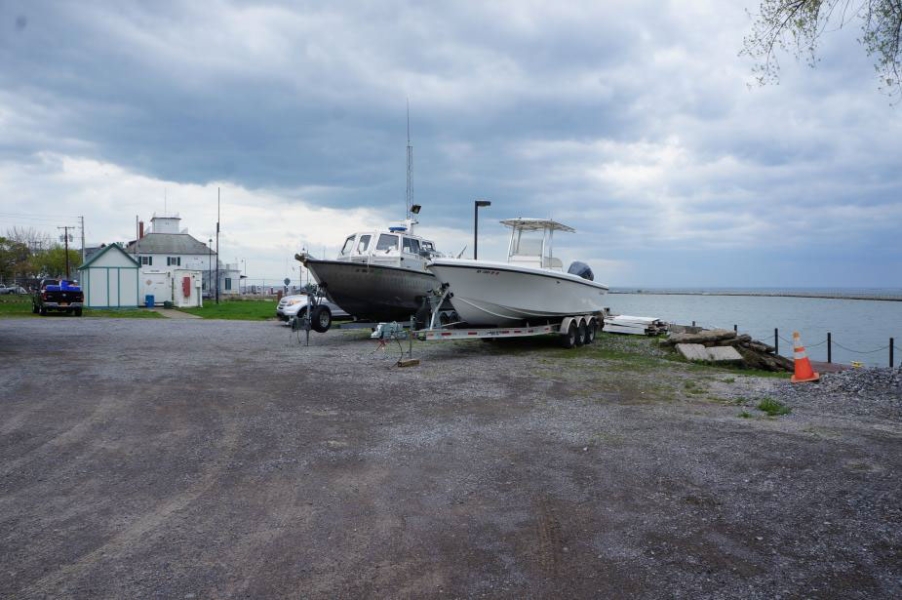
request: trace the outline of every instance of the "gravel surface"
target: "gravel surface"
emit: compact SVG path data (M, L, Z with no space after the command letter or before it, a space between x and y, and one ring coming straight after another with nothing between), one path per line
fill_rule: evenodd
M835 414L843 414L902 422L902 369L876 368L858 369L821 375L821 382L808 385L794 385L784 382L775 389L774 397L793 406L804 407L808 410L819 410Z
M49 318L0 321L0 598L473 598L616 597L649 598L896 598L902 596L902 423L897 372L859 371L825 376L821 384L795 387L782 380L676 362L649 340L603 335L593 347L563 351L550 338L504 343L415 343L416 367L397 368L398 344L381 348L363 332L312 334L309 348L277 323ZM770 418L754 407L766 396L788 404L791 414Z

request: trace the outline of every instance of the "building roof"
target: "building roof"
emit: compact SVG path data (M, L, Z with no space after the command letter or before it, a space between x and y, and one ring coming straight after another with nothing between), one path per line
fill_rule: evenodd
M150 233L137 241L129 243L127 250L133 254L149 255L156 254L183 255L208 255L212 253L209 247L188 234ZM215 251L211 254L216 255Z
M78 267L78 270L85 270L108 252L116 250L122 254L138 268L139 264L134 257L127 253L119 244L114 243L102 248L92 254L88 260Z

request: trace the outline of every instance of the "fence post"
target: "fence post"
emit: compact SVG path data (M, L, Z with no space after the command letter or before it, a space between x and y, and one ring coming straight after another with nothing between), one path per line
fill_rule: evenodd
M832 335L829 331L827 334L827 362L832 364Z
M895 338L891 337L889 343L889 367L891 370L894 366L894 339Z
M734 333L738 333L738 325L736 324L734 324Z

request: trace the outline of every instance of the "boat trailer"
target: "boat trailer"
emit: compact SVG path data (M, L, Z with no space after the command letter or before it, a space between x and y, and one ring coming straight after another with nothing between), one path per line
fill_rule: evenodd
M560 320L552 320L540 325L525 324L521 326L505 327L460 327L461 323L451 323L443 324L440 319L440 314L436 307L440 307L452 294L446 283L440 289L427 299L430 315L428 327L414 332L420 341L432 341L474 339L496 339L526 337L557 334L560 338L560 343L565 349L591 344L595 341L597 332L604 324L602 312L596 313L567 316Z

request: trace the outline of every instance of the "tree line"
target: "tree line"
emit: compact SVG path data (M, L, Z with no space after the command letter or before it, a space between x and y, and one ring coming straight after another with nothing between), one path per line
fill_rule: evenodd
M50 235L31 228L14 227L6 232L5 236L0 236L0 282L7 284L16 283L22 285L34 280L46 277L55 278L71 278L82 261L80 252L70 248L68 252L68 262L71 273L66 273L67 259L65 245L61 242L54 240Z

